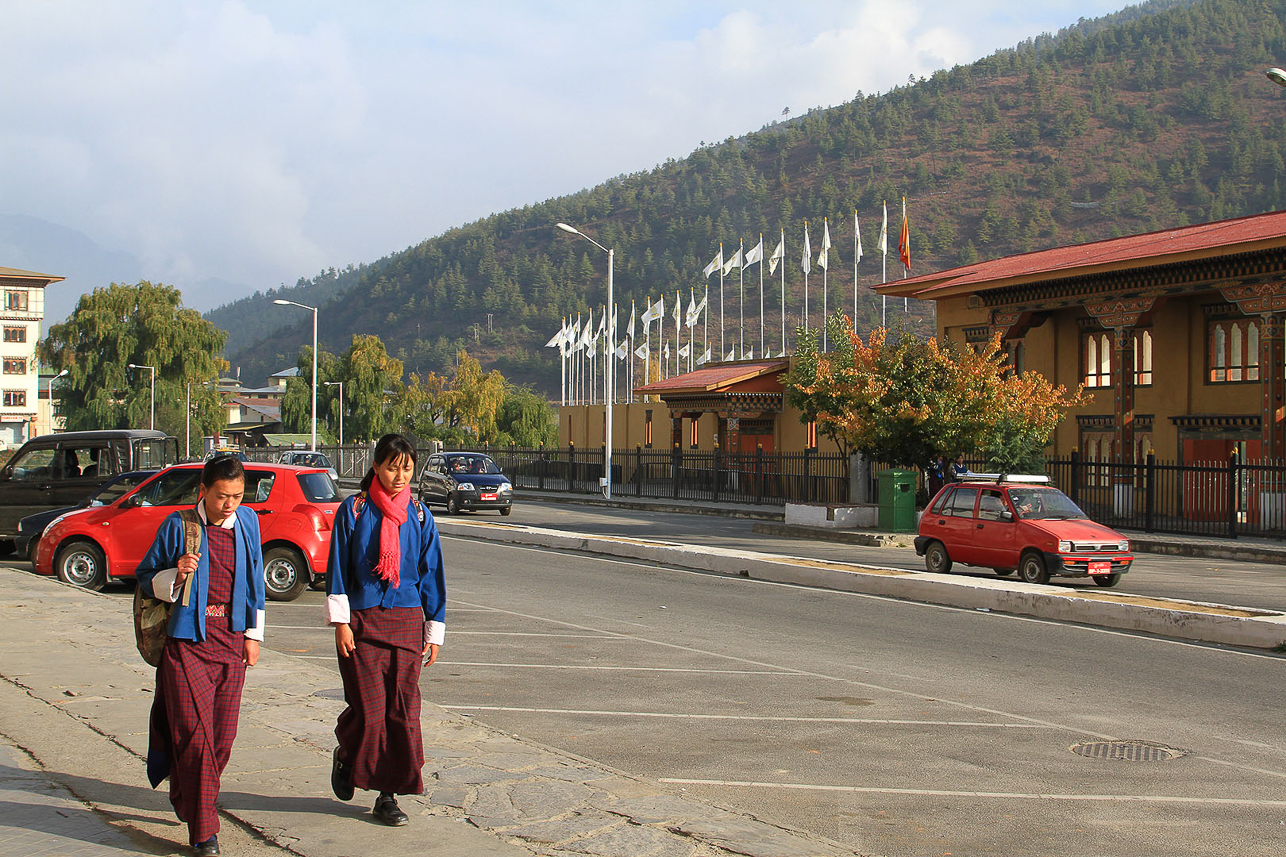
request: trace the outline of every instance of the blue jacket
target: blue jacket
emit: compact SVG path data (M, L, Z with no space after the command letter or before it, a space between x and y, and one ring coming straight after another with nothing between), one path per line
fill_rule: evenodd
M236 522L233 528L236 541L236 561L232 595L231 626L234 631L241 632L258 627L265 608L265 583L259 525L256 512L242 505L236 511ZM179 598L173 608L168 628L168 635L175 638L198 641L204 640L209 574L209 553L205 532L202 526L200 558L192 583L192 596L186 608ZM175 511L163 521L151 546L136 571L137 581L144 594L157 598L152 585L158 573L177 567L178 561L185 552L184 528L179 514Z
M379 552L379 534L383 515L369 498L363 503L360 516L354 515L357 494L345 500L335 515L327 577L328 605L328 622L348 622L348 610L375 607L422 607L426 622L444 623L446 602L444 568L439 537L432 515L425 512L424 523L420 524L416 502L408 500L408 520L399 528L401 559L399 585L395 588L373 575Z

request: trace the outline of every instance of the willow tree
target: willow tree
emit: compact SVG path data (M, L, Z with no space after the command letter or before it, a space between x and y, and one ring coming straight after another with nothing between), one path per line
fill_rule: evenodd
M68 430L148 427L152 410L152 370L128 368L128 363L155 368L155 400L156 428L182 438L187 427L186 395L191 384L191 428L197 436L215 433L224 426L224 415L215 386L200 383L215 380L228 364L219 356L228 334L202 318L197 311L183 307L179 289L142 280L135 285L111 284L82 296L66 322L52 326L40 347L41 362L55 371L69 370L64 382L55 386L55 412L64 418Z

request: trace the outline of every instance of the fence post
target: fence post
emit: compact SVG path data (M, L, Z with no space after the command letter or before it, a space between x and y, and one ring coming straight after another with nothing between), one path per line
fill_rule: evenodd
M682 455L681 444L675 441L672 456L672 499L679 500L682 463Z
M635 478L636 496L641 496L641 491L643 479L642 466L642 448L641 444L636 444L636 457Z
M721 448L717 440L716 440L713 446L713 487L712 502L718 502L720 493L722 472L721 461Z
M762 504L763 500L763 449L762 444L757 444L755 466L756 497L755 504Z
M1234 451L1229 458L1228 471L1228 537L1233 539L1237 538L1237 527L1240 505L1239 463L1238 454Z
M1068 483L1068 493L1071 500L1075 503L1079 505L1079 491L1081 476L1081 472L1080 465L1081 463L1079 450L1072 449L1069 459L1069 467L1070 471Z
M607 442L602 445L601 460L602 474L608 481L608 485L611 486L612 476L610 471ZM601 488L600 490L594 493L601 493ZM610 494L610 486L608 490Z
M1145 532L1154 532L1155 526L1155 512L1156 492L1155 488L1156 470L1156 458L1154 452L1149 452L1146 457L1145 470Z
M574 490L575 451L574 442L569 440L567 467L567 479L568 483L567 490L571 494Z
M544 445L542 442L539 447L539 457L537 463L537 470L538 486L541 491L545 486L545 479L548 456L548 452L544 449Z
M811 472L812 454L813 450L807 447L804 452L804 468L803 466L807 502L816 502L816 486Z

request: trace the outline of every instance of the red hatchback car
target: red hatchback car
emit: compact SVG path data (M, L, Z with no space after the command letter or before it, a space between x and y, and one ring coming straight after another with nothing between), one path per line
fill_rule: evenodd
M979 474L942 488L921 517L915 547L930 572L947 573L955 563L993 568L999 575L1017 573L1028 583L1047 583L1052 575L1093 579L1098 586L1114 587L1133 564L1128 539L1113 530L1090 520L1067 495L1047 484L1047 477L1007 477Z
M64 582L98 591L110 579L132 578L165 516L184 506L194 506L198 497L202 464L188 464L169 467L109 505L70 512L50 523L40 541L35 560L36 573L58 576ZM295 599L316 578L323 577L327 566L333 519L341 499L337 486L324 468L254 463L245 464L246 484L242 504L259 514L267 597L281 602Z

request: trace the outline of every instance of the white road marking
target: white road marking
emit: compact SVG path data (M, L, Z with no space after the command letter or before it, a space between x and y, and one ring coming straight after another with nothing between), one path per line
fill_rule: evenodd
M458 662L439 659L437 663L457 667L469 666L476 667L520 668L570 670L648 672L748 675L792 675L778 671L728 670L689 668L669 668L626 666L513 663L467 662Z
M764 788L900 795L981 798L1043 800L1048 801L1131 802L1247 806L1269 808L1286 807L1286 800L1268 800L1204 797L1197 796L1062 794L983 792L976 791L891 788L770 782L708 780L678 778L659 778L659 782L669 784Z
M783 722L805 723L860 724L970 727L1013 729L1041 729L1052 728L1033 724L900 719L823 717L760 716L752 715L671 713L657 712L559 709L469 705L453 705L443 704L443 708L454 710L487 711L646 718Z

